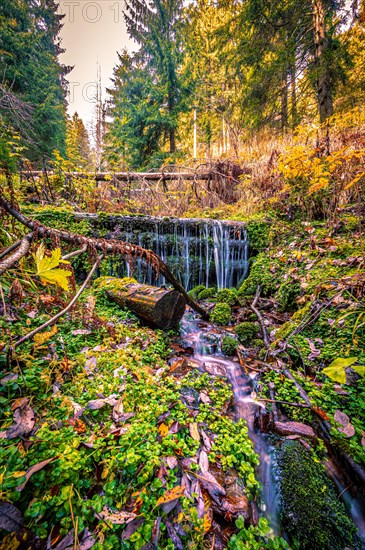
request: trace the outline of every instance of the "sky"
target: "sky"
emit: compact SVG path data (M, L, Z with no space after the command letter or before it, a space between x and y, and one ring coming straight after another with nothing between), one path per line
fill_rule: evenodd
M100 65L103 99L107 98L105 88L110 86L113 69L117 62L117 52L126 47L131 51L134 47L127 34L122 12L124 4L123 0L99 0L94 2L86 0L60 0L60 12L66 15L63 21L64 26L61 32L62 47L67 51L59 57L62 64L74 66L74 68L67 78L69 82L69 104L68 111L71 116L76 110L89 130L95 109L95 99L98 64Z

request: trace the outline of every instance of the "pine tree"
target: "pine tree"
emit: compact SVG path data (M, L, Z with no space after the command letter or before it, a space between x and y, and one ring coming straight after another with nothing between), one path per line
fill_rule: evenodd
M15 116L9 121L20 134L26 147L26 153L29 159L42 166L45 161L52 156L54 149L64 150L66 126L66 91L65 76L70 69L59 64L58 56L61 52L59 34L62 27L62 16L57 13L58 3L53 0L48 1L42 0L37 2L2 0L0 7L0 64L3 86L10 91L21 101L31 106L31 120L27 128L18 123Z

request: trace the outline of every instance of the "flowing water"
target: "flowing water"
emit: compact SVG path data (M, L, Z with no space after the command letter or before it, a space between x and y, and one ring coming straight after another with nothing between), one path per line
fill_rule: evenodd
M245 374L238 361L226 357L220 354L220 341L224 329L217 329L206 323L201 323L196 315L189 311L184 316L181 322L181 334L184 344L194 349L193 359L199 364L201 369L214 376L224 376L231 382L234 396L236 419L242 418L246 420L249 434L260 460L257 475L262 488L259 500L259 513L267 518L274 534L281 535L279 516L278 483L275 473L276 468L275 447L270 443L268 435L255 428L254 422L256 414L262 405L253 399L252 394L254 390L256 373L249 375ZM332 456L326 464L328 474L336 486L339 495L345 504L347 512L358 529L358 549L365 550L365 501L353 482L348 484L334 458Z
M248 269L248 257L249 245L245 225L240 222L194 219L156 218L148 217L116 217L110 217L105 221L98 221L99 230L107 231L106 237L130 242L154 251L167 263L176 277L188 291L197 285L203 285L207 287L216 285L218 289L237 286L242 282L247 275ZM139 282L161 286L165 282L162 276L156 277L154 271L139 259L133 269L124 261L117 263L111 264L111 275L116 275L121 277L133 275Z
M279 534L279 521L277 487L273 467L275 463L274 448L269 442L268 437L255 428L254 421L257 411L263 406L251 397L254 387L256 374L252 376L246 375L243 371L238 361L233 360L219 354L219 346L220 334L214 332L213 327L199 322L195 314L189 312L184 315L181 324L181 335L185 344L193 348L194 352L194 358L206 372L214 376L226 376L232 385L235 407L236 419L242 418L246 420L249 433L256 452L260 458L260 463L257 473L261 486L261 492L259 502L259 512L267 518L274 534Z

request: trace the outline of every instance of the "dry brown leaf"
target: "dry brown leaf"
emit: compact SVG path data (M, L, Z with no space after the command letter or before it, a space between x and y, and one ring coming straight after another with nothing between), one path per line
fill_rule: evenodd
M123 405L123 399L121 396L116 403L113 408L112 416L114 421L117 422L119 422L121 417L123 416L123 410L124 412Z
M351 424L350 419L346 414L341 411L337 410L334 415L335 422L336 421L342 426L337 429L342 433L342 434L349 438L355 435L355 429L353 425Z
M48 464L55 460L56 460L57 457L52 457L52 458L44 460L39 463L32 466L28 469L25 475L26 478L24 482L19 486L17 488L18 491L22 491L32 475L43 468Z
M100 518L107 522L109 521L113 524L124 524L129 522L136 518L136 514L132 512L118 511L114 512L105 505L103 509L96 517Z
M189 431L192 438L196 441L200 442L200 436L197 423L193 422L194 423L189 423Z
M27 405L16 409L13 416L14 424L9 427L6 432L1 432L0 438L5 439L12 439L20 436L25 435L32 431L35 423L34 411Z

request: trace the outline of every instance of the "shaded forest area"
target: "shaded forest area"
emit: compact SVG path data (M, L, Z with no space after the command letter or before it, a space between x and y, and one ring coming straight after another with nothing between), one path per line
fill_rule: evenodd
M128 549L147 550L224 549L362 550L365 546L365 259L364 220L365 150L365 3L318 0L264 2L257 0L183 3L178 0L126 1L124 15L128 32L138 46L137 52L120 51L107 101L96 104L95 135L90 137L77 113L67 115L67 76L71 69L60 64L62 16L55 1L2 0L0 7L0 457L0 549ZM149 274L149 286L134 278L143 271Z

